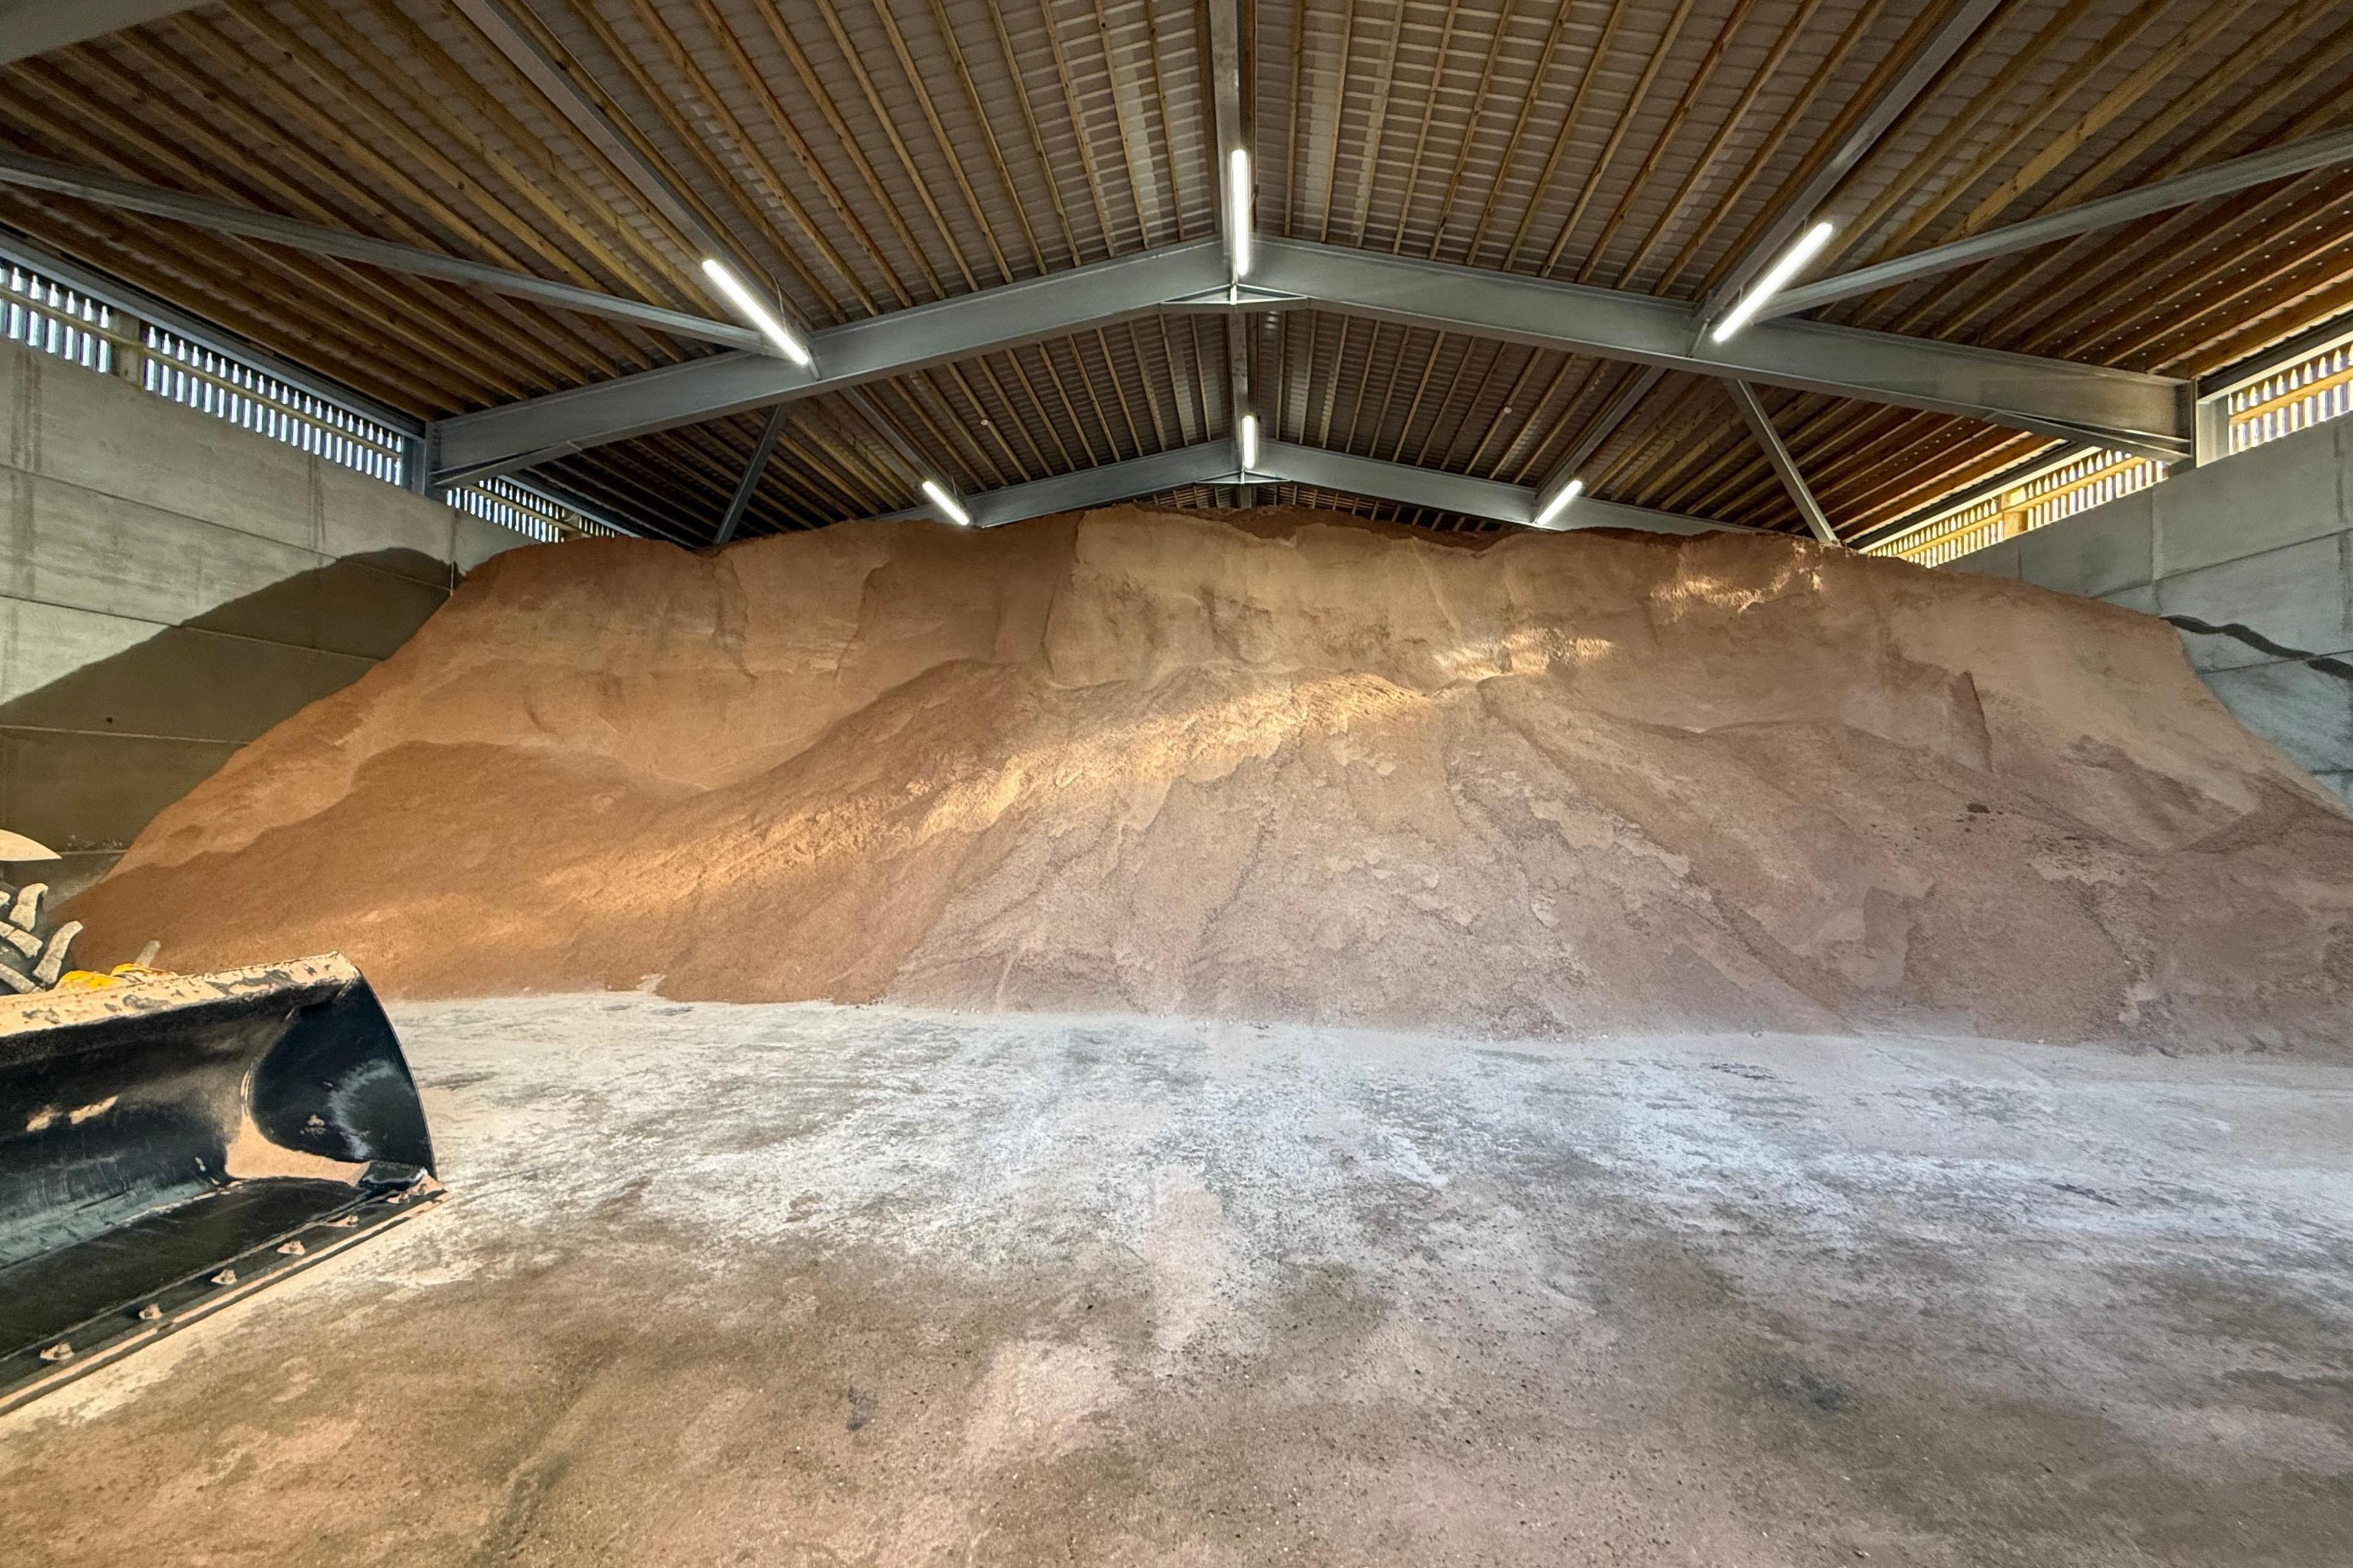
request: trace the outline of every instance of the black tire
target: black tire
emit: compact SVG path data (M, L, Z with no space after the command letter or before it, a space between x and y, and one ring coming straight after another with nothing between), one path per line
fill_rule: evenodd
M46 884L33 883L19 887L0 880L0 995L52 989L66 970L69 945L83 927L77 921L55 925L43 913L48 889Z

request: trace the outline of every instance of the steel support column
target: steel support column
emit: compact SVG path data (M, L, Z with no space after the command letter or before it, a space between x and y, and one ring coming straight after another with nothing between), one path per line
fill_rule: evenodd
M1740 413L1809 528L1822 543L1835 546L1841 542L1752 388L1745 383L1729 379L1725 384Z
M724 545L733 539L788 419L791 405L780 404L774 408L757 441L726 512L714 535L713 544Z

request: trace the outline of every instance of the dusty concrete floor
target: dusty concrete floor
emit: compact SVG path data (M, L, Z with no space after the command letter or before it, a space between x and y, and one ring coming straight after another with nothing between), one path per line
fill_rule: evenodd
M890 1010L676 1005L628 995L406 1009L400 1019L457 1199L400 1231L0 1423L0 1541L11 1563L2346 1563L2353 1545L2353 1070L2037 1048L1837 1040L1641 1040L1545 1047L1185 1022L949 1017Z

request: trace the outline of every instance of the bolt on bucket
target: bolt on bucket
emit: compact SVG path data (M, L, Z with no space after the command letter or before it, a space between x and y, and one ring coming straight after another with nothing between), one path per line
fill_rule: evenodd
M154 975L101 989L0 997L0 1410L7 1409L412 1214L439 1194L423 1110L391 1024L360 972L339 953L205 975Z

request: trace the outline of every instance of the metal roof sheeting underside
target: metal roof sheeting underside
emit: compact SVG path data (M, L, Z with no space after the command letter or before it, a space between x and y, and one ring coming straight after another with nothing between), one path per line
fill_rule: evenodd
M819 327L1217 233L1219 195L1206 22L1183 0L533 0L543 39L795 312ZM1949 8L1920 0L1674 0L1671 3L1268 1L1245 7L1261 231L1694 300L1757 242L1813 156ZM708 315L697 248L455 8L431 0L227 0L0 69L0 141L28 153ZM1860 266L2353 122L2353 15L2337 0L2011 0L1935 79L1824 204L1842 226L1817 274ZM1831 305L1822 321L2185 377L2211 371L2353 304L2353 173L2341 165ZM12 188L0 193L0 222L418 416L443 417L703 355L710 348L644 329ZM793 405L744 531L809 527L914 502L892 435L961 489L982 491L1230 434L1224 323L1179 313L1152 317L934 368ZM1254 400L1279 439L1532 486L1630 375L1630 366L1303 309L1246 318ZM1840 531L1858 534L2050 444L2045 438L1942 415L1766 389L1766 407ZM1759 527L1803 525L1718 383L1671 373L1581 469L1597 496ZM717 526L765 419L749 414L599 446L548 465L550 477L692 539ZM1305 504L1356 503L1293 485Z

